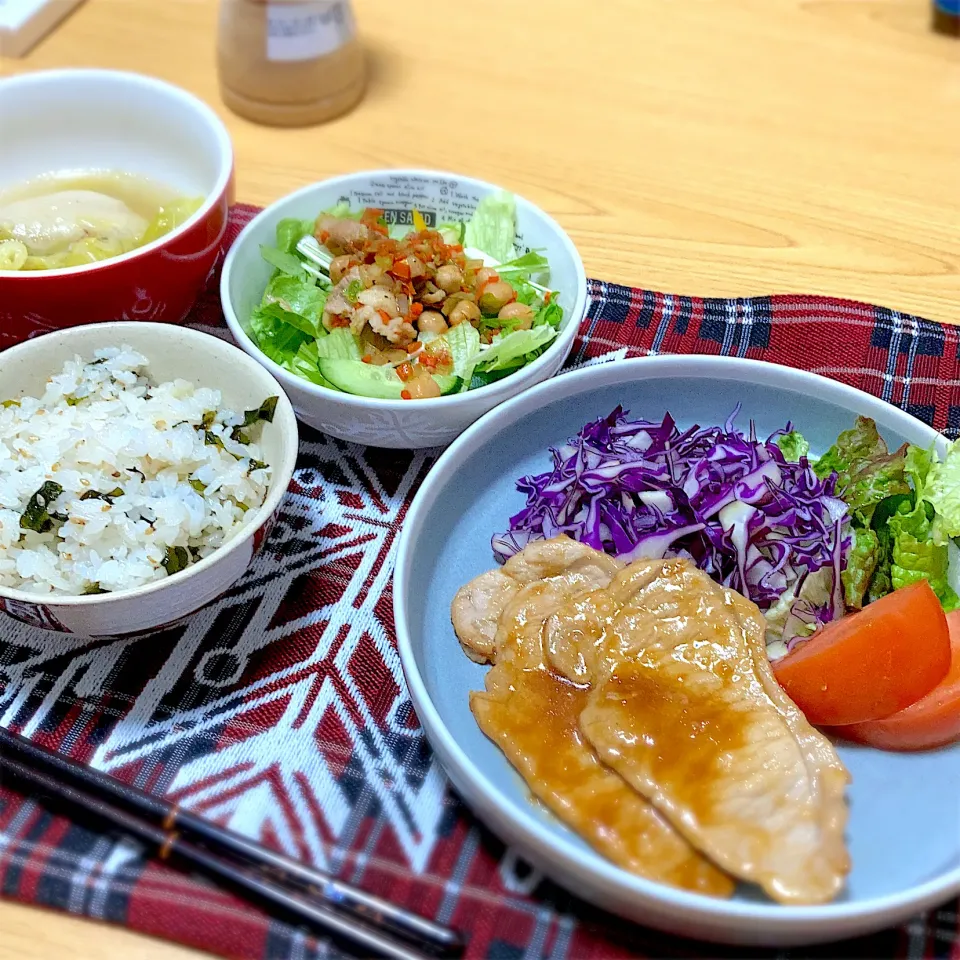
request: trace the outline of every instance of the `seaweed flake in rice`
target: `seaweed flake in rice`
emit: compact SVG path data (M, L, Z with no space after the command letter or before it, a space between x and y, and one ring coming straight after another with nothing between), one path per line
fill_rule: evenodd
M89 594L131 589L175 574L216 550L238 533L265 498L272 472L257 441L261 423L272 419L276 398L266 398L260 408L237 412L222 407L220 392L178 379L157 384L148 375L149 359L127 346L100 350L87 362L76 356L48 381L42 396L5 399L0 410L0 585L38 594Z

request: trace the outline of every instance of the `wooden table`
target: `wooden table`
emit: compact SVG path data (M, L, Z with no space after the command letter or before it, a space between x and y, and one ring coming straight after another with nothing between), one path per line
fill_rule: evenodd
M496 181L529 197L557 217L578 244L590 275L676 293L710 295L815 292L868 300L944 322L960 322L960 43L928 31L929 0L608 0L590 5L567 0L491 0L480 7L441 0L357 0L356 7L372 62L369 92L356 112L323 128L268 131L226 114L238 155L238 198L263 205L310 181L359 168L409 166L444 168ZM1 72L64 66L98 66L144 71L183 85L219 107L214 61L215 0L91 0L25 61L0 63ZM12 905L0 905L0 958L98 960L114 957L175 960L196 954L96 925ZM465 71L477 43L476 67Z

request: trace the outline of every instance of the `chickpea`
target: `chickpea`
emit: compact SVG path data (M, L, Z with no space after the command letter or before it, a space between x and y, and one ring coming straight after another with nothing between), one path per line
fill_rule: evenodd
M514 301L503 306L498 313L498 319L513 321L511 325L511 329L531 329L533 318L535 314L532 308L525 304Z
M455 264L445 264L437 270L435 281L437 286L449 294L459 291L463 278L461 271Z
M477 271L475 279L476 288L479 289L497 274L493 268L483 267Z
M420 331L438 334L444 333L447 329L447 322L441 313L437 311L429 310L423 312L417 320L417 326Z
M411 400L436 398L441 396L440 388L431 375L423 373L419 373L406 382L405 387L409 394Z
M462 292L457 292L447 296L440 308L440 310L446 318L448 317L456 306L461 300L473 300L472 295Z
M351 257L347 255L342 255L334 258L331 262L329 269L330 277L334 284L339 283L340 281L350 268L351 261Z
M484 287L479 301L481 310L486 314L491 315L498 314L501 309L516 298L516 292L510 284L504 281L493 281Z
M474 302L467 300L461 300L450 313L448 320L451 327L456 326L464 322L470 322L479 321L481 316L480 310Z

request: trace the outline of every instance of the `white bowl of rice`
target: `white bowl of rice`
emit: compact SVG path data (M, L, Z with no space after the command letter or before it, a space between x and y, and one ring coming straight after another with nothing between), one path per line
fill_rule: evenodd
M244 574L267 537L294 470L298 445L297 423L291 404L272 375L235 347L215 337L173 325L119 321L74 328L32 339L0 354L0 608L15 619L61 633L104 636L149 632L172 624L217 598Z

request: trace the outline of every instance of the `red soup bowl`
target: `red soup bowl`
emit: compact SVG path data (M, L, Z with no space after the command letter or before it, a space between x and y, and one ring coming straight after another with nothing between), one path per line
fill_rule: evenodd
M229 133L211 108L191 94L159 80L135 74L102 70L74 69L36 72L0 80L0 201L25 182L51 175L80 175L91 172L114 172L148 178L187 198L204 198L200 207L185 223L154 241L115 258L86 265L46 270L0 270L0 349L52 330L107 320L183 321L216 265L226 231L229 206L233 198L233 153Z

